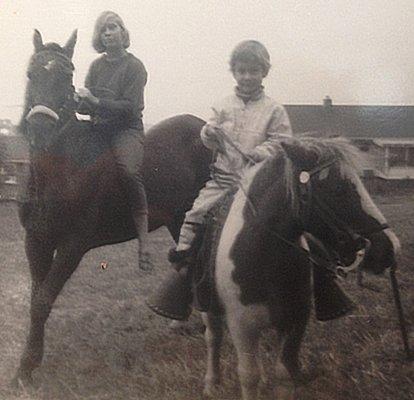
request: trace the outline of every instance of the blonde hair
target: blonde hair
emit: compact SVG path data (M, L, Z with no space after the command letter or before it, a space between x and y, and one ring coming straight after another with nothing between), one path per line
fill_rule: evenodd
M269 71L271 66L270 61L270 56L267 50L263 44L255 40L247 40L239 43L233 50L231 54L230 61L230 68L233 73L236 62L254 62L260 65L262 67L265 77Z
M107 22L110 17L121 27L122 31L123 42L123 46L126 50L130 45L130 39L129 32L126 28L124 23L120 16L114 12L110 11L105 11L100 14L95 23L94 31L93 35L92 44L93 48L99 53L103 53L106 49L102 42L101 38L102 30L104 26Z

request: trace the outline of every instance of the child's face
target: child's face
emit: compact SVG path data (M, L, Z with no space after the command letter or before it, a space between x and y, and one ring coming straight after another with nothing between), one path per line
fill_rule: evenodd
M262 66L256 63L252 62L236 61L236 62L233 68L233 75L237 83L239 90L243 93L248 94L252 93L260 87L265 76Z

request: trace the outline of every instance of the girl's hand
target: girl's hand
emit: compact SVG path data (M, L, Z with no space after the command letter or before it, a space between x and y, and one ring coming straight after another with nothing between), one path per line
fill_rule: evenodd
M78 99L81 101L84 100L94 105L96 105L99 103L99 99L92 94L89 89L85 88L79 88L76 94Z

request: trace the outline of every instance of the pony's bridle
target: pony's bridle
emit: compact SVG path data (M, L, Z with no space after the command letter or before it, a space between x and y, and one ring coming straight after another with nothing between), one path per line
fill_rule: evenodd
M336 215L332 209L312 188L312 180L318 175L322 179L328 175L331 167L338 162L338 158L334 157L333 158L319 165L308 171L301 171L299 175L299 202L300 200L299 215L300 223L305 232L311 233L311 224L309 220L309 216L312 209L326 226L331 230L336 239L353 244L353 248L357 251L365 249L365 255L370 248L371 243L368 237L385 229L389 228L388 224L384 223L368 229L362 230L356 230ZM341 263L339 255L334 251L329 249L328 253L334 258L337 265L336 271L344 274L350 270L358 265L348 268ZM316 238L315 243L320 243Z

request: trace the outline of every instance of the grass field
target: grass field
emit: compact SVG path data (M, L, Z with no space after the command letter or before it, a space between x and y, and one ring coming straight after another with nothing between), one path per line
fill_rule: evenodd
M23 231L18 222L14 203L0 203L1 232L0 237L0 399L43 400L78 399L87 400L126 399L149 400L184 400L201 398L205 361L205 347L199 315L193 315L184 333L170 331L166 320L151 313L144 304L145 298L158 283L167 269L166 252L173 243L166 230L162 229L151 234L151 246L154 270L146 272L137 269L135 264L135 242L97 249L87 254L57 300L47 324L45 354L42 366L34 373L35 387L12 391L8 385L16 370L24 344L28 323L30 278L23 247ZM381 292L364 291L356 285L354 276L347 277L346 288L360 306L354 314L342 319L325 323L318 322L312 317L302 350L302 357L305 367L318 369L321 373L311 383L300 389L298 400L403 400L414 399L414 365L405 361L390 286L386 277L366 277L368 281L376 285ZM414 193L394 193L374 198L402 241L403 254L398 275L412 346L414 339ZM223 385L216 397L223 400L237 400L240 396L238 380L235 372L236 359L231 345L227 337L222 357ZM273 342L274 337L272 333L264 337L261 348L270 383L261 388L261 400L275 399L272 365L275 356ZM100 269L100 261L108 261L107 270Z

